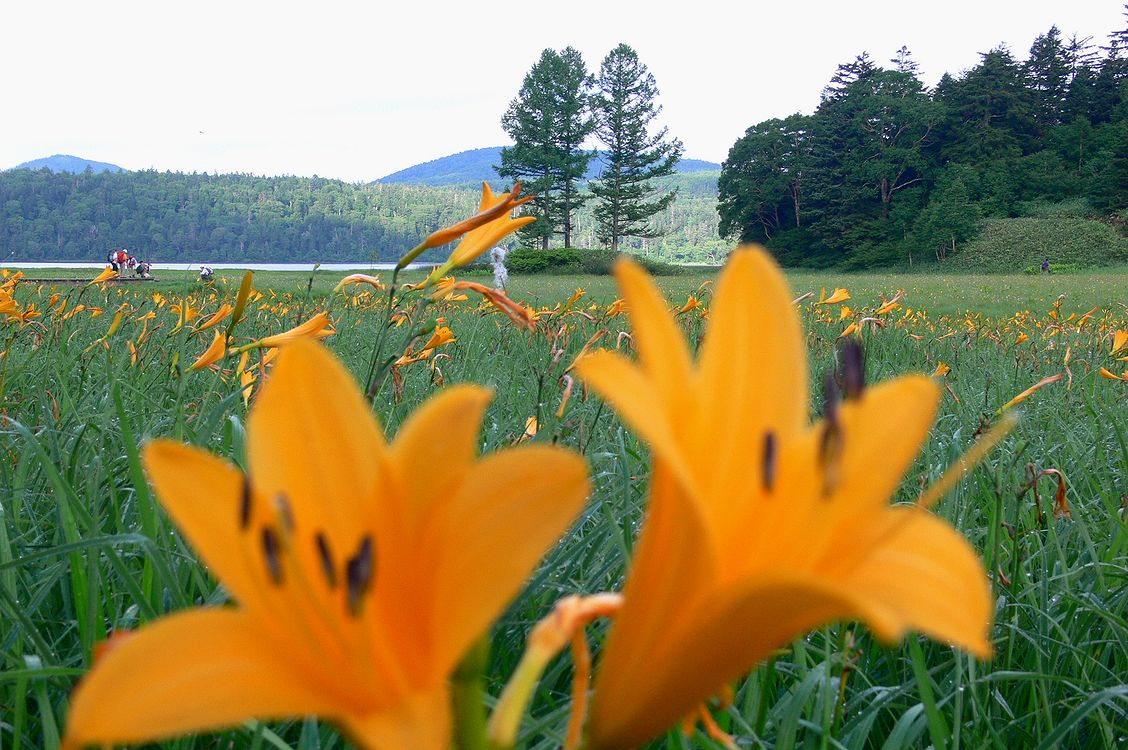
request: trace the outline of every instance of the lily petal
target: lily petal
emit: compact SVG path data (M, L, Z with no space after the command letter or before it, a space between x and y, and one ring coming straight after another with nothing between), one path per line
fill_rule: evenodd
M694 488L695 484L679 445L668 413L657 406L662 400L652 379L631 361L616 352L601 350L580 358L575 365L575 370L584 381L614 408L624 421L648 443L655 455L661 458L684 483L687 488Z
M847 578L846 589L853 593L862 615L880 637L888 641L897 640L907 629L916 629L938 640L956 645L981 658L989 658L992 650L987 638L992 619L990 585L977 554L965 538L948 523L928 512L914 507L891 508L884 516L882 526L871 530L874 548Z
M440 669L452 667L495 618L508 601L519 592L537 562L570 525L582 507L590 488L584 460L562 448L530 445L492 454L475 465L468 475L462 491L434 516L421 545L425 559L434 559L433 578L437 587L432 600L443 621L432 621L437 663ZM475 570L471 578L458 571Z
M659 648L686 617L693 617L699 604L689 592L705 594L707 581L715 574L712 544L695 505L678 483L658 463L651 486L649 511L634 554L624 592L625 601L645 599L646 607L623 607L612 626L597 671L591 725L595 747L600 747L602 734L613 736L622 730L613 728L621 721L632 724L625 714L634 714L632 703L645 701L645 696L660 685L649 678L657 667L654 656L663 652ZM610 747L635 746L683 716L684 712L655 728L651 734L631 742L607 742Z
M721 590L715 598L698 605L693 617L671 637L681 644L629 676L631 680L609 693L606 683L598 682L590 722L592 748L626 748L641 745L681 719L719 690L724 684L738 677L774 650L790 643L796 636L820 624L849 614L852 604L838 592L813 580L776 575L749 579L742 586ZM625 606L620 615L628 614Z
M711 469L700 479L708 484L734 474L745 474L736 467L748 463L746 452L738 450L717 451L717 445L744 445L749 436L758 445L769 430L782 441L802 430L808 422L807 359L800 322L785 281L763 250L735 253L718 284L711 310L710 323L700 357L700 387L704 397L696 420L697 454Z
M635 336L642 365L653 380L666 403L678 405L684 402L689 390L686 386L692 379L693 371L684 337L668 311L667 302L645 271L634 261L624 258L615 263L615 274L627 303L630 317L635 328ZM644 325L638 325L639 320L647 321Z
M493 396L488 388L471 385L454 386L431 398L418 408L399 430L390 449L393 464L401 467L401 487L407 503L407 519L412 523L417 522L427 509L444 500L452 489L460 486L478 453L478 437L484 412Z
M72 697L64 748L76 750L87 745L131 744L170 737L187 732L220 730L254 717L282 718L313 713L332 714L340 711L342 697L296 673L290 655L277 648L250 619L238 611L219 608L192 610L169 616L127 636L100 660L78 686Z
M332 550L352 550L362 532L372 530L373 519L372 506L356 498L371 500L392 495L380 490L387 477L387 446L369 406L348 372L322 345L298 339L283 349L271 375L270 387L263 390L248 420L248 457L250 480L256 496L271 504L283 499L288 505L297 528L317 526L327 535Z
M193 548L202 557L214 576L221 581L239 603L254 608L261 598L261 578L255 574L252 561L247 551L241 524L244 477L234 466L200 449L168 440L154 440L144 447L142 455L144 465L161 503L185 537L191 540Z

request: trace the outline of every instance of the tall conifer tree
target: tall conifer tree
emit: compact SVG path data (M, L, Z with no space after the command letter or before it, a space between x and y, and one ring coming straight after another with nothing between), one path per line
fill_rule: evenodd
M591 189L599 201L595 209L600 240L610 244L611 250L618 250L620 241L627 237L655 237L658 233L649 223L649 219L669 206L676 196L676 189L658 196L651 180L672 174L683 150L680 140L668 140L665 126L651 136L650 125L662 109L656 102L658 91L654 78L630 46L621 43L604 58L596 84L597 92L593 100L597 134L605 148L605 166L598 181L592 182Z
M538 241L547 249L551 236L562 233L565 247L571 245L573 212L586 200L579 190L579 181L583 178L592 155L581 148L584 141L594 130L594 122L590 114L591 78L578 51L569 47L559 53L547 48L525 77L521 89L502 119L502 126L514 142L514 146L502 149L498 174L525 181L526 192L533 196L532 211L538 218L523 234Z

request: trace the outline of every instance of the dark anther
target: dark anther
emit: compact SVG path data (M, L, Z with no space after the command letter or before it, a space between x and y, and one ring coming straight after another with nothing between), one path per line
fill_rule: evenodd
M239 513L240 527L242 530L246 530L250 524L251 504L251 495L252 493L250 480L248 476L244 475L243 479L242 490Z
M318 532L315 537L315 541L325 577L330 588L335 588L337 582L335 568L327 538L322 532Z
M847 338L842 341L839 348L839 363L842 388L846 399L851 400L860 398L865 387L864 354L861 346L855 339Z
M345 570L346 574L348 603L350 610L354 616L359 614L362 600L371 585L374 572L374 551L371 537L366 536L361 542L357 553L346 562Z
M828 373L824 376L823 385L824 404L823 405L823 417L828 420L837 419L838 390L833 374Z
M268 571L275 584L281 584L283 579L280 556L279 558L279 544L277 536L269 526L262 529L262 546L267 565Z
M294 529L294 519L292 509L287 497L284 493L280 492L275 496L275 503L278 515L283 525L283 530L288 534L292 533Z
M826 496L832 492L838 481L839 467L842 450L843 437L838 413L837 394L833 378L828 375L824 383L824 408L823 423L819 441L819 463L823 471L822 495Z
M775 436L773 432L767 431L764 436L762 462L762 477L763 487L765 492L771 492L774 485L777 471L778 455L778 450Z

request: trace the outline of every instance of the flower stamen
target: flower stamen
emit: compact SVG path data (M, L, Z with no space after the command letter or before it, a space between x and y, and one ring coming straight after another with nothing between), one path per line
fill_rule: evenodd
M838 419L838 404L836 387L832 377L828 374L824 382L824 419L819 444L819 463L823 471L823 479L822 494L824 498L832 492L838 483L843 441L841 425Z
M861 346L854 339L844 339L841 344L839 350L841 380L843 392L846 400L854 400L860 398L865 388L864 354Z
M261 534L261 540L264 556L271 579L277 585L281 585L283 581L283 575L279 553L280 551L280 546L278 538L273 529L269 527L263 527Z
M318 531L315 537L315 541L320 561L322 565L322 569L328 585L331 589L335 588L337 583L336 571L328 541L323 532Z
M281 522L283 532L286 536L290 536L294 529L294 518L291 506L286 495L280 492L276 495L274 500L278 517Z
M239 513L240 527L244 531L248 528L250 523L252 492L250 480L248 476L244 474L243 479L242 490Z
M373 544L371 536L365 536L360 543L357 553L346 562L345 572L346 576L348 605L351 613L355 616L359 615L363 597L370 588L374 573L374 563Z
M763 488L766 493L770 493L773 488L777 471L778 457L778 450L774 433L771 431L767 431L764 436L762 459L762 482Z

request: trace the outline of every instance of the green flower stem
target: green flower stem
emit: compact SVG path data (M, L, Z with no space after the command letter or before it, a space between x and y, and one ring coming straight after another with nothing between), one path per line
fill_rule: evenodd
M487 727L484 704L485 688L485 674L488 664L490 645L488 637L483 637L474 644L459 665L452 678L452 705L454 721L453 746L458 750L490 750L486 731Z

